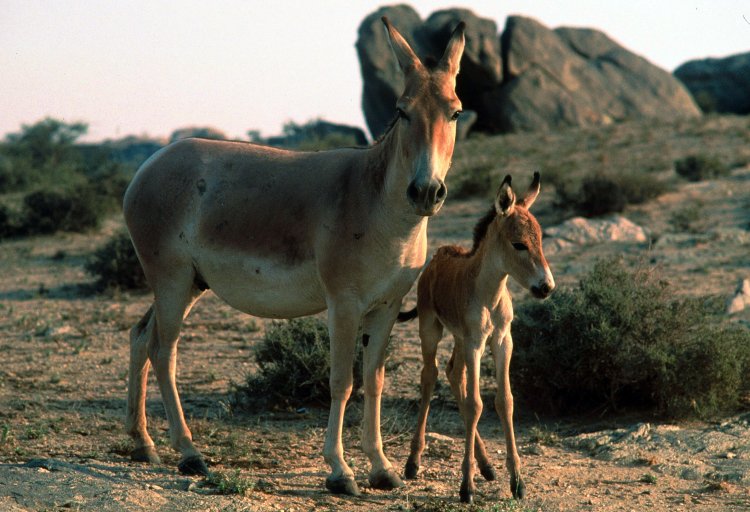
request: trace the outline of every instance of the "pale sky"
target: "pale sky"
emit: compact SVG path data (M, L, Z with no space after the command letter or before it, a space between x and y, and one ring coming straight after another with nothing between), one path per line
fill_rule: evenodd
M212 126L235 138L245 139L247 130L258 129L266 136L280 133L286 120L301 123L316 118L367 128L361 111L361 79L355 47L358 26L364 17L386 3L368 0L176 0L0 0L0 137L49 116L69 122L89 122L89 142L132 135L168 136L174 129L187 126ZM592 27L602 30L625 47L669 71L690 59L720 57L750 51L750 0L525 0L480 0L458 3L423 0L408 2L425 19L435 10L458 5L496 22L500 32L509 13L533 17L551 28L562 26Z

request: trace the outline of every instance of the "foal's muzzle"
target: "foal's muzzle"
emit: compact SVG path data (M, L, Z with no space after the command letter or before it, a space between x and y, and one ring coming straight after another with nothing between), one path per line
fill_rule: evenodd
M554 284L551 285L546 282L542 282L541 284L537 285L531 287L530 290L535 297L541 299L548 297L554 288Z
M437 212L447 196L447 188L445 184L442 180L431 179L431 180L419 183L412 181L407 188L407 197L419 215L428 216L432 215Z

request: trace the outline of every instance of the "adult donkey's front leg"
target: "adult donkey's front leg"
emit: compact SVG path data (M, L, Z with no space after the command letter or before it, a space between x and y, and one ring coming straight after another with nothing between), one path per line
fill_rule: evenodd
M345 494L358 496L360 492L354 478L354 473L345 461L342 440L343 421L346 404L351 394L353 381L352 372L357 333L362 314L353 307L347 307L346 303L329 304L328 324L330 339L330 384L331 404L324 448L324 458L331 468L331 473L326 480L326 488L334 494Z
M391 331L397 316L401 301L394 301L367 314L364 319L363 326L364 366L363 370L364 392L364 410L362 434L362 447L371 464L371 470L369 474L369 484L376 489L392 489L404 486L402 481L385 455L383 449L380 427L381 396L384 384L385 369L384 364Z

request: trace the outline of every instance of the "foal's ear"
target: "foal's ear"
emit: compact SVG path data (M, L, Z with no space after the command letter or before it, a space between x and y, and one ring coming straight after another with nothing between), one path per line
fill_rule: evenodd
M390 22L385 15L381 19L384 24L389 37L390 43L402 71L406 74L423 67L423 65L410 46L403 37Z
M460 62L465 46L465 38L464 34L466 25L465 22L461 21L454 30L449 41L442 57L439 63L439 67L446 70L451 76L455 77L459 72L460 66Z
M498 191L494 203L494 205L497 215L502 216L508 216L512 212L516 202L516 197L511 187L511 176L507 174Z
M538 195L540 190L540 172L534 172L532 183L522 199L519 202L519 206L522 206L527 209L531 207Z

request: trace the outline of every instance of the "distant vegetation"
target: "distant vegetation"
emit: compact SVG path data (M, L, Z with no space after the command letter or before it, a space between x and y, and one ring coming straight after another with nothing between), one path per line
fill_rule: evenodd
M72 231L79 232L98 227L104 217L118 208L132 170L110 160L107 154L101 151L84 151L76 142L78 138L86 133L87 127L84 123L67 123L49 118L32 125L24 125L19 133L9 135L0 146L0 194L6 194L0 206L0 236L7 237L54 233L58 231Z
M512 374L518 396L532 403L535 409L567 414L595 411L615 411L628 408L645 409L671 417L709 417L735 409L750 385L750 332L742 326L725 324L705 302L697 299L676 299L669 283L660 280L653 269L641 268L629 271L619 259L600 260L575 289L559 290L545 302L528 302L517 308L513 331L516 342Z
M731 169L718 158L712 155L702 154L693 154L683 158L679 159L674 162L676 173L690 181L694 182L721 177L728 175Z

